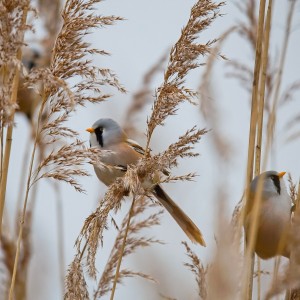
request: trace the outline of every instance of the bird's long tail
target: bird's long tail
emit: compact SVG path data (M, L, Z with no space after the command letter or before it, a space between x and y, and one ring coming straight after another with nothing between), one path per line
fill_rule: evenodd
M156 197L160 202L167 210L171 215L177 223L186 234L192 242L197 243L205 247L206 245L204 240L202 234L199 229L194 223L177 205L164 191L159 185L156 185L153 192Z

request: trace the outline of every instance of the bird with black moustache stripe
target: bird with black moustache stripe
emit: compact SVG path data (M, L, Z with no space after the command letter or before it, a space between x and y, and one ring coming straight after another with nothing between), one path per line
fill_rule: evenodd
M262 185L261 198L261 204L260 211L258 215L258 224L257 235L255 243L254 250L259 257L263 259L268 259L278 255L284 256L289 258L290 254L289 243L289 234L291 223L291 199L286 189L286 186L283 177L286 172L267 171L255 177L252 181L249 187L249 199L247 200L246 211L246 215L244 225L246 236L246 243L249 239L251 224L253 221L253 210L254 202L257 197L259 186Z
M96 165L94 165L95 172L100 181L109 186L119 177L123 176L127 170L127 166L136 164L143 156L144 150L139 144L134 141L129 139L118 123L111 119L107 118L103 118L95 122L92 127L86 129L90 134L90 147L97 147L104 150L110 150L108 154L100 158L105 167L100 168ZM194 223L178 206L166 193L159 184L154 184L152 193L167 210L193 243L198 243L203 246L206 246L202 234L198 228Z

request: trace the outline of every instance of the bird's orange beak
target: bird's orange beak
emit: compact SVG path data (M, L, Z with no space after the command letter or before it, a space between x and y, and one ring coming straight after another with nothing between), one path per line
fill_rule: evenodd
M278 175L279 178L281 178L287 173L285 172L279 172Z
M91 133L95 132L94 128L87 128L86 131L90 133Z

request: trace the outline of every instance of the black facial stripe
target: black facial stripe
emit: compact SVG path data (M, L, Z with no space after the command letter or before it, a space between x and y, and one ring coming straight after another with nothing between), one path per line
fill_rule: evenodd
M103 147L103 134L102 136L103 132L103 128L101 127L97 127L95 130L96 137L98 142L99 142L100 146Z
M278 176L274 175L271 176L272 181L273 181L279 195L281 193L280 180Z
M30 70L35 67L36 67L36 63L35 62L31 60L31 61L28 62L28 66L29 70Z

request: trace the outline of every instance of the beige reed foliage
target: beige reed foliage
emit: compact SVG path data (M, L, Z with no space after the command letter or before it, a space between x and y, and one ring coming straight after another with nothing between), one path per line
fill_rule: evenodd
M198 1L191 10L191 14L187 24L182 31L179 40L171 50L168 64L164 78L164 82L160 87L157 92L151 115L148 121L146 155L138 162L136 166L128 166L127 171L123 177L116 180L108 189L104 197L100 202L97 208L86 220L76 243L77 247L77 252L75 259L83 256L85 250L88 273L92 278L96 278L96 256L99 245L103 243L103 232L107 225L108 216L111 211L117 212L120 208L123 197L130 194L135 198L142 196L151 196L151 188L148 190L143 188L142 183L150 180L155 183L166 182L180 180L189 180L193 179L195 175L191 173L185 175L177 176L168 175L164 178L160 178L159 173L167 174L166 170L170 169L177 166L179 158L195 157L199 154L193 151L195 145L207 131L204 129L200 130L195 127L189 130L183 135L179 137L178 141L172 144L164 151L156 155L149 156L149 146L152 134L156 126L163 124L167 117L176 113L179 104L184 101L193 102L196 93L184 86L185 77L189 71L193 70L199 66L198 58L209 53L211 46L216 40L210 41L205 44L197 44L196 40L200 33L208 27L216 17L220 15L219 9L224 3L216 4L211 1ZM118 278L115 276L103 274L104 278ZM118 259L120 259L120 253L118 253ZM117 257L113 256L116 262ZM108 272L108 268L104 272Z
M52 60L49 68L39 68L33 69L26 78L28 86L33 86L42 81L40 94L42 99L38 119L34 144L30 162L29 171L21 221L18 237L9 298L13 299L14 289L18 271L22 237L24 231L23 225L26 220L26 212L30 188L41 178L52 178L65 181L79 191L83 191L75 177L88 175L86 171L78 168L86 161L96 163L100 154L95 150L85 149L82 142L77 139L77 133L64 125L77 105L83 106L87 102L97 103L107 99L109 95L101 92L104 86L109 86L124 91L113 72L108 69L103 69L93 66L90 59L90 55L103 55L107 52L91 48L90 44L85 41L85 37L93 29L113 24L121 18L112 16L104 17L94 14L94 5L100 2L95 0L89 1L70 0L66 2L62 12L63 22L62 28L57 37L52 54ZM36 172L33 171L35 163L35 156L39 139L44 139L52 145L52 150L40 164ZM73 78L81 78L81 81L71 85L69 80ZM47 105L47 114L42 124L41 119ZM65 141L63 146L57 147L56 141ZM68 144L69 139L73 140ZM93 96L88 96L89 92Z
M23 40L25 31L31 28L30 26L24 24L23 15L25 11L31 10L28 0L10 0L6 1L1 1L0 6L0 20L1 24L0 29L0 82L1 80L0 89L0 95L1 99L0 104L0 115L1 129L11 123L12 119L11 118L17 108L16 102L12 101L13 83L15 75L21 67L20 57L18 59L18 53L24 42Z
M151 116L148 121L147 138L147 145L146 149L148 149L151 137L156 126L162 125L167 117L176 113L179 104L185 101L192 102L197 93L185 87L184 84L185 78L188 73L199 66L198 60L199 56L204 56L210 52L212 46L216 40L209 41L205 44L199 44L196 42L197 38L201 32L209 27L214 20L220 15L219 9L224 3L222 2L217 4L209 0L197 1L195 5L192 7L190 17L186 25L182 30L180 38L177 42L171 49L168 65L164 77L164 83L158 88L156 98Z
M85 280L84 274L81 263L79 258L75 258L70 265L67 273L66 280L66 289L65 287L66 292L64 298L64 299L69 300L74 300L78 299L83 300L88 300L90 299L87 284Z
M188 257L190 262L183 263L194 275L197 285L199 298L203 300L207 299L207 275L209 267L209 266L204 267L198 256L194 253L188 245L187 242L182 242L186 250L186 254Z
M145 217L146 210L147 210L151 207L155 207L159 204L153 203L151 199L143 196L141 196L136 200L133 211L127 235L125 248L123 254L123 258L134 253L137 249L147 247L157 243L162 244L160 240L146 237L143 233L143 230L160 224L160 216L163 212L162 210ZM123 220L118 234L112 248L110 256L99 281L97 289L94 295L94 299L99 299L111 291L113 279L114 279L121 248L129 216L129 212ZM142 272L137 272L127 269L123 269L119 272L118 283L122 282L124 278L129 277L138 276L149 280L154 281L152 277Z
M62 12L63 24L55 43L51 63L49 68L39 68L30 73L28 77L28 85L34 85L38 80L43 82L44 89L41 94L43 101L41 111L47 106L47 119L43 123L40 130L38 138L49 144L69 138L73 139L72 143L63 145L56 150L52 150L39 165L31 180L31 187L39 178L52 178L65 181L72 185L77 191L83 191L74 176L87 176L87 172L78 167L82 166L86 159L96 159L99 154L95 149L85 149L83 143L77 139L78 134L72 129L64 125L70 116L72 111L76 109L77 105L82 106L88 102L97 103L106 99L110 96L102 92L103 86L111 86L116 88L121 91L124 91L113 72L108 69L104 69L94 66L89 58L92 55L106 55L106 51L91 48L84 38L94 28L111 25L122 18L111 16L98 16L93 12L95 3L96 4L102 1L89 1L85 2L72 0L66 2ZM79 76L83 79L71 86L68 80Z

